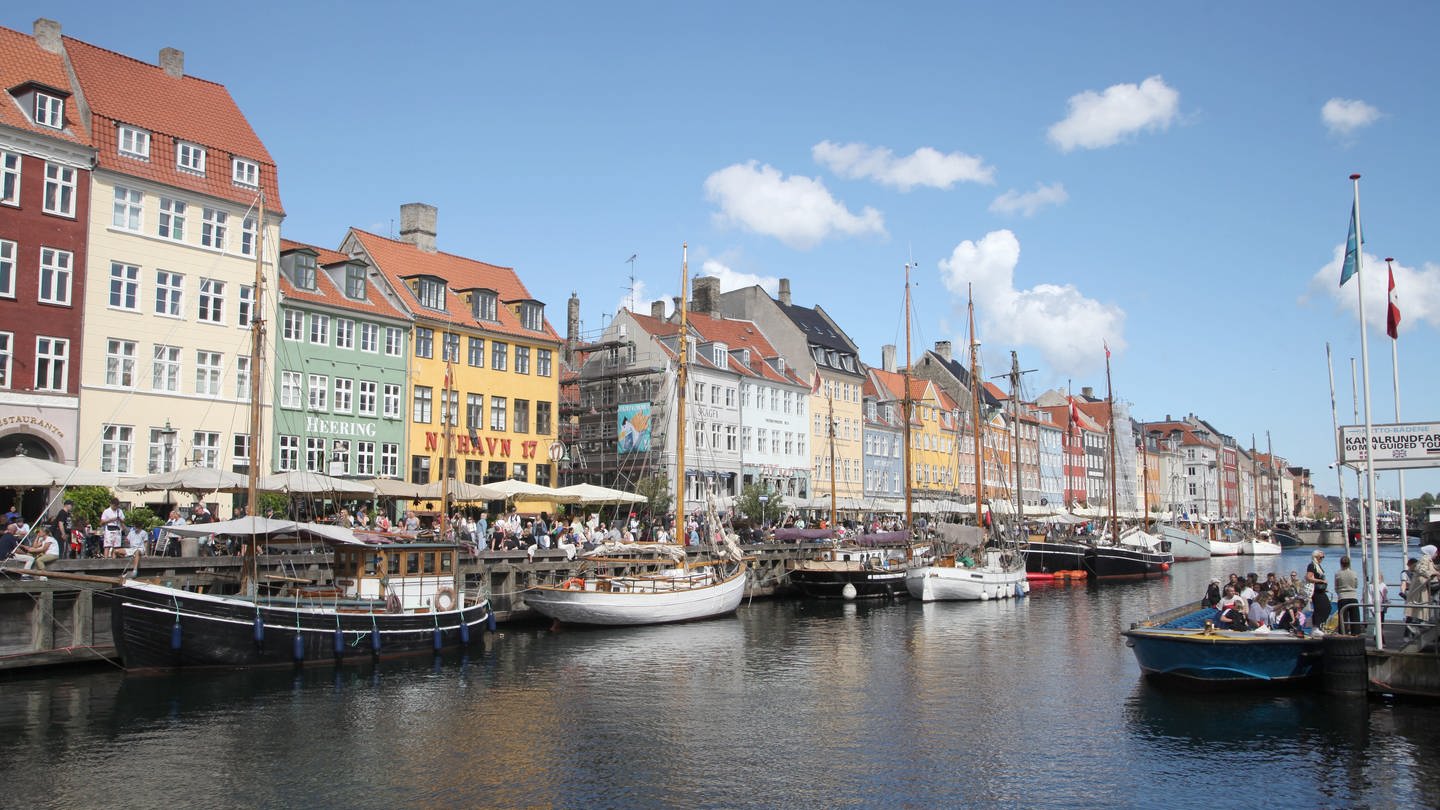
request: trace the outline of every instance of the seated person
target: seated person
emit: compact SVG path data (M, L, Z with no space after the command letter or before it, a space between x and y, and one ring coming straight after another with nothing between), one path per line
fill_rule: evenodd
M16 558L28 557L29 561L25 563L25 569L33 568L44 571L48 563L58 560L60 556L60 549L58 541L50 535L45 527L41 526L34 529L34 540L30 545L20 547L27 553L23 555L17 554Z
M1306 620L1303 610L1303 600L1296 598L1286 602L1283 608L1276 617L1275 628L1304 634Z
M1251 604L1247 613L1247 617L1252 627L1270 626L1272 618L1270 606L1270 599L1267 593L1261 592Z
M1202 599L1202 606L1209 608L1216 608L1219 604L1221 598L1220 579L1211 579L1206 591L1205 595Z
M1237 631L1247 631L1251 629L1243 604L1237 601L1229 603L1222 611L1217 625L1222 628Z

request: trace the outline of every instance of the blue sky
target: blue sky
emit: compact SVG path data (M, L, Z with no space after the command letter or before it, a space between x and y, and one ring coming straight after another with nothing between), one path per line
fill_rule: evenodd
M1384 315L1384 256L1395 256L1401 320L1402 413L1406 421L1440 421L1440 376L1432 371L1440 321L1440 245L1434 237L1440 165L1434 158L1437 8L1431 3L1390 3L1360 12L1354 3L1179 4L547 3L259 3L254 25L237 13L188 13L171 4L18 1L0 12L0 24L27 31L36 16L58 19L67 34L150 62L164 45L185 50L187 72L226 84L279 163L288 237L335 247L349 225L390 233L405 201L438 205L440 249L516 268L562 329L567 296L580 294L585 329L598 330L633 293L637 306L678 293L680 244L689 241L692 272L718 274L726 286L791 278L796 303L823 305L878 364L882 343L903 344L902 266L916 261L913 338L918 348L946 338L964 344L964 284L973 283L987 365L997 371L1017 349L1032 393L1056 385L1104 387L1103 340L1113 348L1115 390L1144 419L1195 412L1246 443L1270 430L1277 453L1311 468L1322 491L1336 491L1324 343L1334 345L1342 422L1350 422L1350 358L1361 355L1353 285L1335 287L1353 191L1347 175L1360 171L1375 422L1395 421ZM1407 494L1440 490L1440 472L1410 473ZM1380 494L1395 496L1394 474L1381 478Z

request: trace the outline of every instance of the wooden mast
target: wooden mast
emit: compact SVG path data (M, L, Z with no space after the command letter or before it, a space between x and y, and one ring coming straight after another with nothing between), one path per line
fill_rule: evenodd
M831 499L830 526L833 530L837 524L836 481L835 468L836 440L835 422L833 414L833 388L832 393L827 396L828 410L827 420L828 424L830 489Z
M1252 462L1252 499L1254 502L1254 508L1252 516L1252 531L1258 532L1259 507L1258 496L1258 461L1255 437L1252 432L1252 450L1251 454ZM1267 482L1267 496L1269 493L1269 487Z
M971 288L967 285L970 354L970 383L972 399L972 419L974 427L973 441L976 502L976 527L983 527L983 497L984 493L982 471L980 398L978 372L978 347L975 337L973 295Z
M687 299L688 281L688 243L682 243L682 278L679 308L678 362L677 371L676 441L677 453L676 480L676 501L675 540L684 547L688 539L684 534L685 496L685 437L686 433L685 410L688 381Z
M911 343L910 322L910 275L911 263L906 263L905 268L905 342L906 354L903 372L902 415L903 457L905 490L905 530L911 532L914 541L913 528L913 482L911 476L913 471L912 458L912 432L910 411L912 406L910 386ZM906 548L908 557L913 544Z
M265 319L264 314L265 197L263 190L259 193L256 223L256 251L254 288L251 299L251 344L249 373L250 415L250 434L247 464L247 512L253 520L258 516L259 449L261 438L262 420L261 385ZM252 530L245 546L241 588L241 592L253 595L258 592L258 557L257 534Z
M1108 428L1110 495L1110 519L1112 535L1112 542L1118 545L1120 533L1118 522L1117 476L1116 461L1116 435L1113 393L1110 364L1110 353L1107 345L1105 349L1106 355Z
M1142 513L1143 527L1146 532L1150 532L1150 522L1148 468L1148 452L1147 439L1142 428L1141 439L1141 452L1142 498Z
M450 473L452 453L453 423L458 420L458 407L452 407L451 394L454 387L452 362L447 358L445 362L445 370L442 389L442 431L443 441L441 461L441 474L442 480L438 538L439 542L445 542L447 537ZM458 406L458 395L455 404Z
M1013 461L1015 484L1016 538L1022 537L1023 515L1023 501L1020 434L1021 426L1019 415L1019 387L1020 371L1018 365L1018 356L1016 351L1012 350L1012 367L1010 376L1011 386L1012 414L1014 437Z

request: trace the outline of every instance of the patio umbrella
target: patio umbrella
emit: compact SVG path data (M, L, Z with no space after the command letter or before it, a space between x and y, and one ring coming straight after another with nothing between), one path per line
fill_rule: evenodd
M647 502L646 497L614 489L586 483L581 483L557 489L555 499L557 503L576 504L622 504Z
M424 486L399 479L383 478L375 478L371 479L361 479L362 482L371 485L378 496L411 499L423 497Z
M498 490L492 485L479 485L453 479L449 479L448 493L452 501L466 502L475 501L502 500L509 496L505 492ZM434 482L418 488L418 497L437 500L441 497L443 482Z
M557 496L557 491L548 487L512 479L485 484L485 487L499 493L498 497L507 498L553 499Z
M27 456L12 456L0 460L0 487L33 488L60 486L80 486L89 485L114 486L117 481L117 475L83 470L70 465Z
M259 482L259 490L292 494L340 495L359 496L374 496L376 492L375 487L369 482L336 478L311 471L290 471L262 477Z
M191 493L228 492L240 492L247 488L248 480L246 476L226 470L206 467L183 467L174 471L149 475L121 483L118 488L127 491L174 491Z

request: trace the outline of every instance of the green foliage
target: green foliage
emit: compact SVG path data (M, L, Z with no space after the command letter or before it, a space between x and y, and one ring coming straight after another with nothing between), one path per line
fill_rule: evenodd
M256 514L262 517L272 510L276 518L284 518L288 515L289 505L289 496L279 493L265 492L258 493L259 508Z
M95 525L99 520L100 516L109 505L112 494L109 488L101 486L78 486L65 489L64 500L73 501L73 513L77 519L82 519L89 525Z
M154 514L152 510L145 506L141 506L126 510L125 524L130 527L140 527L147 531L161 524L160 518Z
M736 509L747 518L753 525L761 525L765 520L774 521L784 513L785 506L782 494L774 492L768 492L758 484L752 484L744 487L735 504ZM768 496L767 501L762 502L758 499L763 495Z
M636 482L635 489L636 494L646 497L648 501L648 508L651 515L657 518L670 513L673 500L673 494L667 477L660 474L653 474Z

